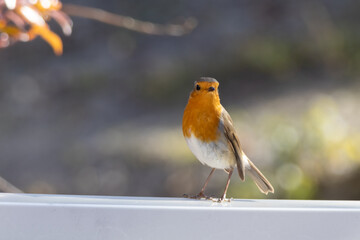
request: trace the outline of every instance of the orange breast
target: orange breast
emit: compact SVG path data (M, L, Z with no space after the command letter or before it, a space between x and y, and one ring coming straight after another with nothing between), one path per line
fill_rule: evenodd
M183 133L185 137L190 137L192 133L196 138L197 138L205 142L215 141L219 136L218 128L221 115L221 107L219 99L213 99L203 98L199 97L195 98L190 97L189 101L185 109L183 117Z

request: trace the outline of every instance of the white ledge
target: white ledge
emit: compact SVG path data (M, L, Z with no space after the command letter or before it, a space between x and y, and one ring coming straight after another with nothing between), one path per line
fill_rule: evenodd
M88 240L139 239L271 239L283 240L294 239L360 239L360 201L336 201L268 200L237 199L227 203L215 203L211 201L176 198L117 197L101 196L46 195L32 194L8 194L2 193L0 197L0 229L1 239L21 240L30 239L42 240L84 239Z

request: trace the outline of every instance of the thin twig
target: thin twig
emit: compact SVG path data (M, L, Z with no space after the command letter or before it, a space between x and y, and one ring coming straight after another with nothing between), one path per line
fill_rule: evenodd
M119 15L95 8L70 4L64 4L62 10L66 13L73 16L81 17L91 19L112 25L143 33L157 35L161 35L180 36L186 34L190 32L196 27L197 23L196 19L192 18L187 18L183 24L155 24L155 23L138 20L131 17Z
M22 191L16 187L0 176L0 191L4 192L13 193L23 193L23 191Z

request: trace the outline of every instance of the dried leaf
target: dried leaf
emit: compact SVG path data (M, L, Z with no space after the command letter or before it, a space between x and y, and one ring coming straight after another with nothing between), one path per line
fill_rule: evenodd
M29 32L30 36L33 35L38 35L42 37L52 48L55 54L57 55L61 55L63 51L63 46L61 38L56 34L54 33L46 26L33 25Z

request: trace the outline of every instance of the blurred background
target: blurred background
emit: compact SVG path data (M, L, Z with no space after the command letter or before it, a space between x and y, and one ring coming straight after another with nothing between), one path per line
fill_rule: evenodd
M220 95L223 105L231 115L246 153L274 185L275 194L262 195L251 180L242 183L235 173L228 192L228 197L241 198L336 199L360 199L360 26L360 1L271 1L245 0L239 1L177 0L173 1L157 0L150 1L140 0L65 0L61 2L94 7L143 20L159 23L173 23L184 17L194 17L198 22L197 28L190 34L178 37L147 35L72 16L74 27L71 37L64 37L59 26L51 23L51 28L62 36L64 47L63 56L56 57L47 43L39 38L28 43L18 43L0 51L0 175L24 191L31 193L42 193L181 197L183 193L197 194L211 169L198 162L187 147L181 131L182 114L194 81L202 76L215 77L220 83ZM227 174L218 169L209 184L206 194L220 196L225 186Z

